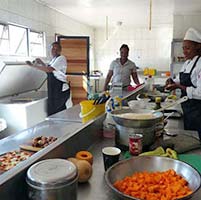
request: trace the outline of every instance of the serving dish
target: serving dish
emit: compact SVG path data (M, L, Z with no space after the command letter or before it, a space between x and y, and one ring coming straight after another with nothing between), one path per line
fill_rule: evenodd
M124 194L115 188L113 185L115 181L120 180L127 176L131 176L134 172L140 172L144 171L153 172L159 171L162 172L171 169L175 170L175 172L183 177L188 183L188 185L192 191L192 193L191 194L181 198L178 198L178 200L184 200L189 199L197 192L200 187L201 183L201 178L199 172L194 168L190 165L184 162L177 160L165 157L155 156L135 156L137 157L132 157L128 159L120 161L109 168L105 173L105 180L110 189L119 197L123 199L132 200L140 200L142 199L135 198Z

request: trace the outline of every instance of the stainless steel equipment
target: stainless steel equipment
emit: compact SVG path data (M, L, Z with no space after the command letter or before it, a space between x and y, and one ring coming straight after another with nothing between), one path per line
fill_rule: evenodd
M199 172L189 165L188 164L181 161L168 158L164 157L150 156L140 156L136 157L133 157L129 159L121 161L115 164L106 171L105 175L105 179L107 184L114 193L118 196L123 199L133 200L137 200L139 199L126 195L114 188L113 184L116 180L120 180L127 176L131 176L134 172L147 171L165 171L171 169L175 170L177 174L179 174L186 179L189 184L188 185L193 192L185 197L181 198L178 198L178 200L182 200L191 198L198 190L200 188L201 182L201 178Z
M117 124L116 126L117 130L116 129L116 134L115 138L116 144L120 149L124 150L128 150L129 139L129 135L136 134L142 134L143 136L142 141L142 145L143 147L147 147L154 143L155 141L155 125L149 126L151 127L143 128L139 128L141 127L135 128L131 128L123 126L121 126Z
M120 110L111 111L112 117L116 123L116 128L117 128L115 140L116 141L116 145L123 150L128 150L129 138L129 134L142 134L143 136L142 142L143 148L145 148L149 146L155 142L156 136L156 132L158 132L160 128L161 129L163 130L163 113L159 112L154 112L153 114L153 118L137 119L130 119L122 117L121 118L121 114L128 113L134 113L141 114L152 113L152 110L140 109L133 110L129 109L124 109Z
M113 118L116 123L122 126L133 128L145 128L153 126L154 123L160 122L163 117L163 113L161 112L154 112L153 114L151 110L141 109L132 110L130 109L122 109L120 110L115 110L111 112ZM130 113L145 114L152 113L153 117L152 118L136 119L130 119L122 117L121 114L125 114L126 113Z
M37 91L42 86L46 79L46 74L30 67L29 67L24 63L16 62L10 63L6 62L3 66L0 66L0 116L6 120L7 124L7 129L0 134L0 138L2 138L32 126L44 120L47 115L46 109L47 99L47 91Z
M28 196L30 200L39 200L37 199L44 200L60 199L62 200L67 199L76 200L77 198L77 190L78 176L78 172L76 166L72 163L66 160L62 159L47 159L36 163L29 168L27 172L27 176L26 181L28 185Z

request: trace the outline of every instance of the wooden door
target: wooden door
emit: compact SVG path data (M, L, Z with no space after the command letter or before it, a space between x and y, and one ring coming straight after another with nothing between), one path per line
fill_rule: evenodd
M67 62L67 77L70 82L71 87L73 104L77 104L81 101L87 99L87 89L89 73L89 37L85 37L71 36L70 37L66 36L58 36L58 40L60 43L62 47L62 55L66 56Z

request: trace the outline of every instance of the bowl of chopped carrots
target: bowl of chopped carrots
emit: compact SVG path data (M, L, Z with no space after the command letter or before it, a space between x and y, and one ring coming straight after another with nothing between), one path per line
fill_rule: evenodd
M177 160L165 157L155 156L137 156L124 160L120 161L109 168L105 173L105 179L107 184L114 193L119 197L123 199L134 200L182 200L189 199L197 192L200 187L201 183L201 177L198 171L187 163Z

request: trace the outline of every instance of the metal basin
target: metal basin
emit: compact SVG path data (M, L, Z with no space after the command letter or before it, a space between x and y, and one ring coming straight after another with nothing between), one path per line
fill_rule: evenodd
M193 192L193 193L182 198L177 199L179 200L183 200L190 199L196 192L200 188L201 182L201 178L199 172L192 167L186 163L178 160L171 159L166 157L152 156L140 156L136 157L133 157L129 159L121 161L115 164L108 169L105 173L105 179L107 184L114 193L119 197L123 199L132 200L141 200L124 194L119 191L115 188L113 186L114 182L118 180L123 179L124 177L132 175L134 172L145 171L165 171L170 169L174 169L174 170L188 181L189 185L188 185Z
M163 117L163 113L161 112L153 112L152 110L140 109L133 110L129 109L123 109L121 110L115 110L111 112L112 117L116 123L122 126L133 128L144 128L151 127L155 124L162 121ZM121 114L125 114L123 113L139 113L143 114L148 113L152 113L154 117L150 119L130 119L124 118L120 116L117 115Z

